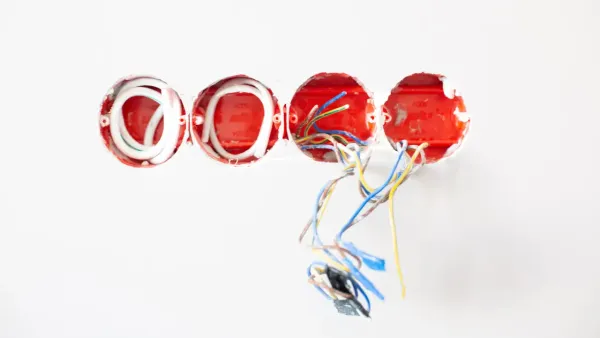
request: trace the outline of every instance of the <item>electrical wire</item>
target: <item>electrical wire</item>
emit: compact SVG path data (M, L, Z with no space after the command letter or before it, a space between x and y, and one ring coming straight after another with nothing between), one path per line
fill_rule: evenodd
M423 165L426 161L426 157L423 149L419 149L418 146L413 145L409 145L406 150L411 149L419 152L421 159L418 165L413 167L410 172L402 183L406 182L406 179L418 171ZM380 195L370 200L370 202L377 204L377 205L388 200L389 196L388 197L389 189L392 187L390 186L384 190ZM366 199L372 190L368 190L363 183L364 179L363 175L363 181L359 180L359 191L362 197ZM366 171L367 166L364 163L362 167L363 172ZM395 183L395 179L391 181ZM396 146L393 148L397 150Z
M307 274L310 279L313 275L313 269L317 269L320 267L324 269L326 266L326 264L322 262L312 262L307 269ZM315 288L327 298L330 299L334 299L333 295L332 294L328 294L323 287L327 287L326 286L325 284L318 285L320 284L313 284Z
M304 137L308 136L308 132L311 127L315 125L316 122L322 119L335 114L349 109L349 104L347 104L320 114L316 114L316 116L311 119L307 124L304 130Z
M346 255L352 257L355 261L358 268L359 270L362 265L362 262L360 258L352 253L348 250L339 246L334 244L335 245L325 245L321 247L313 246L312 245L313 252L314 250L327 249L337 251L339 252L342 257L346 257Z
M358 252L353 252L353 246L348 245L342 241L342 237L345 231L351 226L353 221L360 213L368 203L369 200L375 196L388 185L393 178L399 165L407 145L405 141L404 141L393 168L384 184L383 184L372 192L368 197L364 199L358 209L354 212L349 221L345 224L337 235L335 241L355 254ZM380 299L384 299L383 295L364 274L363 274L347 259L344 260L350 270L355 276L359 282ZM355 151L352 156L356 159L357 168L361 175L360 158Z
M408 146L406 141L402 141L395 147L398 151L398 157L388 177L384 183L375 189L369 186L364 178L364 172L370 158L370 153L366 156L364 163L361 158L360 147L354 143L347 146L337 143L331 138L332 148L338 148L341 154L346 154L344 172L338 177L330 181L324 186L319 195L313 217L301 235L300 240L312 224L313 239L319 246L313 246L313 251L317 248L322 250L321 255L328 261L330 265L338 269L349 273L355 289L353 297L358 297L359 293L364 297L369 311L371 304L363 286L382 300L383 296L359 269L363 261L369 255L360 251L351 243L342 242L342 235L351 227L365 218L378 206L385 201L389 202L389 219L392 232L395 265L402 290L402 298L406 296L406 289L400 263L396 226L393 207L393 197L400 185L426 162L424 150L428 144L424 143L418 146ZM342 178L353 175L357 170L358 174L361 194L366 194L363 202L337 234L334 244L329 246L323 245L316 230L321 221L329 201L337 184ZM404 154L408 150L415 150L403 169L398 169ZM327 249L336 250L341 255L341 259L337 259L331 252L325 251ZM361 211L371 202L370 208L363 212ZM416 158L421 156L420 162L415 166ZM333 292L324 287L321 292ZM350 261L349 257L353 258L354 262Z
M316 131L320 133L337 134L345 136L351 138L358 144L362 146L367 146L368 144L367 142L359 139L351 133L345 131L339 130L326 130L319 128L317 124L313 122L313 126ZM333 103L338 100L345 96L348 92L342 91L342 92L323 104L321 107L319 107L315 113L315 117L319 117L326 108ZM310 126L307 126L306 132L307 131Z
M323 214L326 206L325 200L326 201L328 196L330 197L334 190L331 190L331 186L333 186L340 180L348 176L353 175L353 172L345 171L338 177L330 181L329 181L328 185L325 190L328 193L322 195L318 197L319 209L321 213L321 218ZM301 243L304 237L308 231L313 221L314 215L313 215L306 224L299 237L299 242ZM320 217L317 223L317 227L320 223Z
M311 275L308 281L309 283L319 287L320 288L326 290L329 294L330 297L334 299L338 299L337 295L338 296L340 296L345 299L354 297L353 296L353 295L342 292L334 289L328 285L323 282L317 282L315 279L316 275Z
M332 135L320 133L316 133L318 134L313 134L296 140L296 144L304 144L312 141L315 139L321 138L326 141L330 141L331 143L338 162L344 164L346 163L348 159L346 154L341 151L337 146L337 142L335 138L336 135Z
M383 260L358 250L352 243L346 243L342 241L343 234L351 227L365 218L378 206L384 202L389 201L391 210L389 215L393 215L393 205L392 200L395 192L404 181L426 162L423 150L428 144L423 144L419 146L408 146L407 142L403 141L393 148L398 149L398 157L386 181L376 188L371 187L365 180L364 173L369 163L371 152L360 154L366 141L357 140L351 135L346 135L343 131L318 129L316 122L325 117L347 110L350 106L342 106L322 113L326 107L345 95L344 91L319 108L314 107L309 114L308 122L301 124L298 129L297 136L303 131L305 136L296 141L302 145L302 149L326 149L334 151L338 161L344 165L344 170L340 176L328 182L321 190L318 196L313 215L299 237L300 242L308 230L312 226L313 240L312 248L314 252L318 253L329 265L339 270L349 272L355 291L355 298L360 294L365 298L370 312L370 301L363 287L375 294L378 298L383 299L382 295L360 270L363 260L369 262L369 268L379 270L383 269ZM337 183L343 178L353 175L358 170L360 194L364 197L363 202L348 221L337 234L334 245L323 245L317 230ZM406 290L400 264L394 216L390 216L391 221L396 268L401 284L403 298ZM416 150L407 165L402 170L398 169L406 149ZM341 135L351 137L357 143L347 144L340 140L346 141ZM308 136L308 130L313 127L319 134ZM416 159L420 154L422 158L418 165L414 165ZM320 291L327 290L331 295L333 291L323 286ZM337 251L342 257L336 257L331 251ZM367 204L371 204L369 208L363 212ZM324 144L328 140L332 145ZM354 258L354 262L350 261L350 257Z
M312 118L319 107L318 105L315 105L311 110L304 121L299 124L298 126L295 134L296 138L299 138L300 137L300 133L303 128Z
M158 164L162 163L172 156L178 144L181 125L180 120L182 113L181 103L176 93L163 81L148 77L142 77L127 81L114 92L114 100L110 112L110 132L114 146L125 156L137 160L148 161L153 164ZM131 136L124 121L123 105L132 97L144 97L155 101L159 105L151 117L145 131L143 143L140 143ZM156 131L161 120L163 120L163 131L160 139L157 144L153 144Z
M390 184L388 186L384 195L388 195L386 199L381 198L365 213L358 219L352 221L351 226L357 223L373 211L378 205L388 199L390 210L389 209L390 223L392 231L394 255L396 269L400 282L402 290L402 297L405 298L406 292L406 288L400 263L398 246L397 241L397 234L393 209L393 197L397 189L405 180L408 177L416 172L414 165L416 159L420 154L421 158L420 166L421 165L426 162L423 149L427 147L428 143L424 143L418 146L412 146L408 147L415 150L410 160L400 176ZM373 193L367 197L372 197Z
M296 136L297 139L300 137L300 133L304 130L304 137L308 136L308 132L312 126L318 133L335 135L343 144L348 144L348 142L344 137L348 137L354 140L358 144L362 146L367 146L368 142L359 139L351 133L341 130L324 130L319 128L316 123L318 120L349 109L349 105L347 104L337 108L324 112L326 108L347 94L344 90L342 92L327 101L321 106L314 106L309 113L306 119L297 127ZM304 148L307 149L329 149L327 148ZM300 143L300 141L296 139L296 143ZM323 143L323 141L317 143Z
M230 160L245 160L253 157L260 158L264 156L267 150L273 123L273 119L275 108L275 104L271 94L267 88L262 84L255 80L247 78L234 78L223 83L211 98L206 109L201 141L206 144L210 141L212 147L218 156ZM257 97L260 101L263 107L263 120L260 131L254 144L245 151L239 154L233 154L226 151L219 141L214 125L214 117L217 105L220 99L226 95L234 93L248 93Z
M390 225L392 233L394 255L397 272L401 284L402 290L402 298L405 298L406 292L406 287L404 281L403 274L400 265L399 252L397 238L397 229L394 216L393 202L393 198L396 191L407 175L411 170L416 159L422 151L422 150L428 146L428 143L422 143L417 149L412 156L410 161L400 177L398 179L393 185L389 193L389 199L388 203L389 207L389 215Z
M353 214L350 219L342 228L338 234L336 238L336 242L341 242L341 237L346 230L351 226L352 222L359 214L364 208L367 204L369 200L375 196L385 188L393 179L396 174L396 170L399 165L407 146L406 141L403 141L402 147L398 153L398 157L388 177L384 183L379 187L371 192L369 196L363 200L362 204L359 207ZM360 159L358 155L355 156L356 160L357 168L359 172L359 178L360 176L364 182L364 177L360 163Z
M322 245L322 243L316 230L316 228L320 222L328 203L338 181L352 173L352 171L345 171L342 175L329 182L322 190L317 200L317 209L310 223L307 225L313 225L313 242L317 242L317 246L313 246L313 251L319 249L318 253L332 266L339 270L348 272L352 276L354 276L354 272L349 269L347 264L343 264L342 262L348 260L348 256L352 257L356 261L359 270L362 263L359 258L348 250L337 245L329 246ZM365 298L368 306L370 309L370 301L360 286L354 280L352 283L355 289L358 289ZM328 249L337 249L342 256L341 260L334 256ZM307 229L306 227L301 235L300 240L301 240ZM320 291L324 294L326 293L321 287Z

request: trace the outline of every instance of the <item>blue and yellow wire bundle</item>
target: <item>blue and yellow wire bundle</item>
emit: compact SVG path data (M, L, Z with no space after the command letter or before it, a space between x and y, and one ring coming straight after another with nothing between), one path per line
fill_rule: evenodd
M393 167L384 183L374 188L367 183L363 176L371 154L364 150L369 145L367 141L360 140L346 131L321 129L314 123L323 118L346 110L350 106L346 105L326 111L324 110L347 93L342 92L319 107L313 108L305 122L300 125L296 134L302 149L328 149L334 152L338 160L344 167L342 173L325 184L319 193L314 206L313 214L300 236L301 242L310 228L312 235L311 249L322 258L310 264L307 271L310 283L327 298L333 301L339 312L351 315L361 314L368 317L371 306L366 290L381 300L385 300L383 295L360 269L365 266L371 270L380 271L385 270L385 260L362 251L351 242L343 240L344 234L353 226L362 220L383 202L388 202L390 227L392 231L395 265L402 289L402 297L405 297L406 289L399 258L394 211L393 197L399 186L425 162L425 155L423 151L427 146L427 142L416 146L408 146L407 142L403 141L396 145L398 153ZM363 201L339 231L331 244L325 245L319 236L318 228L334 190L339 181L356 173L358 178L360 191L364 197ZM402 161L408 149L414 150L409 160ZM308 131L313 126L318 134L308 135ZM420 155L422 160L415 167L415 162ZM348 138L355 142L350 143Z

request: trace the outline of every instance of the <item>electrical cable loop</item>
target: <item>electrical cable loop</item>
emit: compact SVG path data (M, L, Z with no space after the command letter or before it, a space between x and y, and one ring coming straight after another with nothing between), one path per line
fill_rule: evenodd
M262 84L255 80L247 78L234 78L223 83L211 98L206 109L201 141L206 144L210 141L213 149L219 157L232 161L238 161L245 160L252 157L261 158L266 154L267 149L273 124L273 119L275 108L275 104L272 96L268 89ZM254 144L245 151L239 154L234 154L227 152L218 139L214 124L214 117L219 100L226 95L235 93L248 93L257 97L260 101L263 107L264 115L260 131Z
M163 81L149 77L142 77L127 81L121 87L117 88L113 96L113 102L110 112L110 132L114 146L125 156L136 160L147 161L153 164L159 164L164 162L172 156L176 149L179 139L181 124L182 107L178 94ZM143 143L140 143L132 137L125 125L123 107L126 101L134 97L144 97L152 100L159 104L149 121L144 134ZM153 144L156 131L161 120L163 120L163 133L157 144Z

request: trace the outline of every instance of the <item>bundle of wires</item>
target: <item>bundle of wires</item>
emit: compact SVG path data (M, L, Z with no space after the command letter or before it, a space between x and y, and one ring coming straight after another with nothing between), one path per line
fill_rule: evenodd
M297 144L301 145L301 150L316 149L326 149L335 152L339 162L339 151L335 146L336 143L340 143L343 145L349 145L349 138L361 147L365 147L369 145L368 141L361 140L353 134L343 130L324 130L317 125L318 121L325 118L348 110L350 106L348 104L332 109L326 111L327 108L347 94L347 92L343 91L320 106L316 105L312 108L307 117L298 127L295 136ZM312 127L318 134L309 135ZM326 145L328 141L332 142L332 145ZM317 135L320 137L315 137ZM324 136L329 135L329 137Z
M337 301L341 299L363 300L366 313L370 312L370 300L365 290L375 295L379 299L383 300L384 296L365 275L361 270L361 266L366 266L370 269L378 271L385 270L385 260L369 254L360 250L351 242L344 241L343 237L347 230L362 220L383 202L387 201L389 208L389 217L392 233L396 267L402 289L402 296L405 297L406 289L400 264L394 215L393 197L398 188L408 177L416 172L425 162L425 156L423 149L427 147L427 142L416 146L409 146L405 140L395 145L398 153L395 163L385 182L378 187L374 188L367 183L364 177L364 172L370 158L370 154L361 154L361 142L343 144L343 134L330 135L326 130L321 132L310 136L305 136L304 141L309 142L317 139L322 143L329 141L331 145L329 149L334 151L339 162L345 165L342 173L325 184L318 195L313 214L300 235L300 243L310 228L312 235L312 242L310 246L315 253L319 254L322 260L311 263L307 272L310 281L320 292L328 298ZM318 228L327 206L337 184L344 178L354 175L358 173L360 191L363 196L364 200L338 232L332 244L326 245L322 242L318 232ZM348 285L347 289L353 292L342 292L328 283L324 277L328 268L332 268L345 274ZM317 110L312 121L320 117L319 111L323 111L333 98ZM404 156L408 149L413 151L411 158L403 163ZM415 162L420 155L420 163L415 166ZM372 204L367 210L363 211L368 204ZM305 131L311 126L308 122Z

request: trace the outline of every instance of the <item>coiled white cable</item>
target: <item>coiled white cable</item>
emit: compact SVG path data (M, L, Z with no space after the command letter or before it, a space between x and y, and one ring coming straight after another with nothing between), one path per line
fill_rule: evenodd
M115 93L115 98L110 113L110 132L115 147L126 156L133 159L148 161L153 164L160 164L167 160L174 152L179 139L180 127L180 118L182 109L180 101L176 93L163 81L153 78L144 77L131 80L127 82ZM145 130L143 145L136 141L130 134L125 124L123 114L123 105L129 99L137 96L148 98L160 104L153 114ZM153 140L161 118L163 118L163 133L157 144L153 146ZM148 87L159 88L160 92L153 89Z
M202 143L208 143L210 138L211 144L216 153L222 157L229 160L243 160L252 157L260 158L266 154L272 128L274 111L275 109L272 96L266 87L259 82L248 78L237 78L225 82L216 92L211 98L206 109L202 135ZM218 102L223 96L234 93L248 93L257 97L263 106L264 114L262 125L255 143L247 150L239 154L232 154L226 151L218 140L214 125L214 116Z

